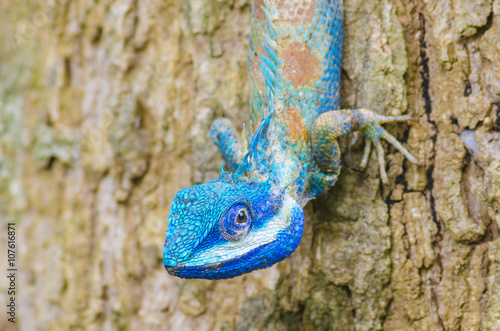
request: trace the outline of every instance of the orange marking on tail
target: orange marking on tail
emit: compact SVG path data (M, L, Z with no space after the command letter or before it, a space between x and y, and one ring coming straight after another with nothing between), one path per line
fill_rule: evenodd
M312 81L315 82L321 78L321 72L320 61L316 56L312 54L309 48L307 48L304 42L290 42L285 48L283 54L284 65L283 72L283 77L291 82L294 87L308 84Z
M287 132L286 135L294 140L308 140L308 131L304 123L304 120L302 115L297 109L293 108L289 108L283 112L284 121L287 128Z
M262 7L264 4L264 0L255 0L254 5L255 3L254 12L254 16L257 20L262 21L263 21L266 19L266 15L262 8Z
M280 21L284 21L293 25L304 24L309 24L315 16L315 3L311 1L297 0L280 0L277 7L278 11L278 16Z

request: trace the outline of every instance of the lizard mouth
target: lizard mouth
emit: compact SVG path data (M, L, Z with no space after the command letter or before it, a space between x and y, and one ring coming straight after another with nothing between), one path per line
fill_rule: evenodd
M291 254L293 251L289 252L286 256L271 256L265 252L273 249L270 247L276 245L275 243L269 243L253 250L238 258L208 264L193 266L185 266L184 262L179 263L175 266L168 265L164 265L167 272L171 275L182 278L193 279L197 278L206 279L226 279L235 277L252 271L256 269L261 269L269 267L275 263L282 260ZM254 268L256 264L258 268Z
M229 261L222 261L224 262L213 263L197 266L188 266L186 267L184 263L178 263L177 266L172 266L164 265L164 266L168 273L175 276L182 277L183 274L197 272L204 274L210 271L219 271L221 264ZM188 278L187 276L183 278Z

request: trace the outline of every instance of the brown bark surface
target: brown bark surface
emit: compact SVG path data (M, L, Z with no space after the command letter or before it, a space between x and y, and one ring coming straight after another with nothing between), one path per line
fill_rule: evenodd
M225 281L181 280L168 275L162 267L161 256L171 199L180 188L217 178L221 160L207 133L215 116L227 116L240 125L248 120L247 52L250 14L249 0L123 0L109 1L57 0L1 1L0 75L0 217L3 223L16 222L18 245L18 323L11 325L4 313L0 321L1 330L484 330L500 330L500 0L345 0L345 33L342 90L342 106L348 108L369 108L382 114L407 113L414 117L409 123L387 126L419 160L420 166L412 165L387 144L389 185L381 185L374 153L366 171L359 170L363 144L346 147L341 178L329 194L306 206L306 227L299 250L290 258L269 269ZM7 283L2 276L0 297L7 302ZM6 238L3 224L0 251L5 252Z

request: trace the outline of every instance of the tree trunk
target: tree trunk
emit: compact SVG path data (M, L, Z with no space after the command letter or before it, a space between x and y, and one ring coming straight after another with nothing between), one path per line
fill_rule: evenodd
M406 145L421 164L417 167L404 160L402 155L387 145L389 185L380 184L374 152L367 170L359 169L363 145L346 146L341 178L329 194L306 206L306 225L302 242L292 257L271 268L224 281L182 280L168 275L162 265L162 250L170 204L178 189L217 178L221 159L208 137L209 126L216 116L227 116L240 125L248 120L247 52L250 14L249 0L86 1L46 0L16 1L2 0L0 18L3 28L0 59L0 216L4 223L16 222L18 271L17 286L17 324L9 323L4 312L0 324L1 330L303 330L500 330L500 0L345 0L345 31L342 91L343 108L368 108L383 114L403 112L414 116L410 123L386 126ZM7 283L3 277L0 296L8 300ZM6 236L1 237L2 252L7 245Z

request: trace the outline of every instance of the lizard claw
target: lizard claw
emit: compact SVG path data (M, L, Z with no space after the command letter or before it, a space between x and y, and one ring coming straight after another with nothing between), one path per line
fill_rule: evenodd
M371 144L373 143L377 152L377 158L379 166L381 180L385 185L388 181L387 174L385 168L385 152L381 143L381 138L383 138L397 149L411 162L418 165L418 161L408 151L400 142L379 125L379 124L400 121L405 121L411 119L410 115L396 116L385 116L375 115L368 111L360 111L361 117L365 117L362 122L366 125L362 125L361 130L368 139L366 142L363 157L361 163L361 169L366 167L371 150Z
M365 169L367 165L369 157L371 150L371 140L367 139L365 143L364 151L362 160L360 164L361 169Z
M358 131L356 131L352 133L352 137L353 137L351 142L350 143L350 147L354 146L358 141L360 137L360 135Z

